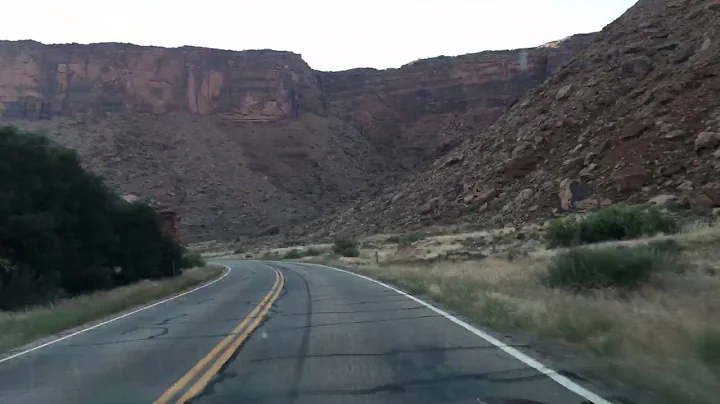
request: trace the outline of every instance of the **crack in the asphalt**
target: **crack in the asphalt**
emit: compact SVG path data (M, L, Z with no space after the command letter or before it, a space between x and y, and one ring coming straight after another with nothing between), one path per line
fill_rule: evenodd
M177 315L169 317L155 324L156 325L165 325L169 323L169 322L178 318L184 317L188 315L184 313L182 313Z
M483 345L481 346L469 346L447 347L440 347L420 349L397 350L384 352L335 353L323 354L315 354L300 356L293 355L250 359L249 362L265 362L279 360L286 360L306 358L314 359L317 358L355 357L379 357L395 355L410 354L420 354L440 352L475 350L479 350L500 349L494 345ZM510 344L507 346L520 347L528 347L528 344Z
M395 311L404 311L413 310L428 309L424 306L412 306L414 307L400 308L389 308L385 309L365 310L336 311L315 311L312 313L313 315L324 314L345 314L368 313L386 312ZM284 313L279 316L298 316L305 315L308 313Z
M308 328L313 328L322 327L343 325L360 324L375 323L396 321L405 320L422 319L435 318L444 319L445 317L441 315L433 314L435 315L416 316L410 317L398 317L385 319L367 320L356 321L338 322L329 323L313 324L309 326L302 326L290 327L275 329L268 332L281 332L290 331Z
M328 388L304 389L297 392L299 397L338 396L366 396L384 393L392 395L405 393L412 388L424 388L440 385L447 389L447 383L467 381L479 381L510 384L545 379L546 375L528 367L475 373L460 373L441 377L414 379L377 385L366 388L345 389L341 388ZM272 397L290 397L292 392L273 394L269 392L262 396L263 400ZM249 396L241 397L249 402L259 397Z
M401 295L397 295L397 298L390 296L390 298L375 301L365 300L357 302L352 302L344 304L334 304L333 307L345 306L349 306L369 304L395 303L404 301L411 302L407 297Z
M385 293L383 294L376 294L361 296L340 296L336 294L332 295L327 295L321 298L317 298L312 301L315 302L328 301L337 300L348 300L349 298L356 299L367 299L378 298L393 297L402 296L395 294L396 295L390 294Z
M471 373L451 375L429 379L424 379L410 380L401 382L384 384L364 389L308 389L300 391L300 395L326 395L330 394L334 395L338 394L347 395L369 395L383 392L394 393L402 393L406 391L408 387L425 386L437 384L443 384L456 381L473 380L489 381L497 383L515 383L548 378L545 374L539 372L531 368L525 367L513 369L478 373ZM522 373L524 372L533 374L510 376L501 376L505 374Z
M213 297L210 298L204 299L195 303L196 304L198 305L213 301L216 299Z
M309 328L356 324L361 324L387 322L405 320L436 318L444 318L443 316L437 315L428 315L426 316L398 317L385 319L357 321L341 322L315 324L293 327L289 327L265 331L270 333L303 330ZM150 339L155 340L186 340L193 339L216 338L220 338L236 334L230 333L231 334L222 333L220 334L210 334L187 337L179 336L158 338L160 335L149 338L132 339L128 340L100 342L95 343L75 344L70 344L65 346L72 347L77 347L98 346L142 341ZM275 316L266 316L264 320L269 318Z
M168 327L154 326L138 326L140 327L135 327L127 331L121 333L120 335L126 335L142 329L156 330L156 329L161 331L156 335L136 339L139 340L154 339L161 336L168 334L169 330Z
M323 294L313 294L316 302L318 299L329 298L343 298L342 292L352 293L356 290L343 288L337 288L337 292L333 293ZM359 296L362 297L384 296L386 294L394 292L389 289L384 289L376 294L369 294L366 296Z

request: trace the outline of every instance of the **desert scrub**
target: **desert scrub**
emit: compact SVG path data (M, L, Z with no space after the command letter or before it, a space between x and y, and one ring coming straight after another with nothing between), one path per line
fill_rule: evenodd
M286 253L283 257L283 259L297 259L310 256L317 256L321 254L321 251L311 248L304 250L294 249Z
M357 240L351 239L343 238L335 241L333 248L333 252L338 255L348 257L359 257L360 253Z
M547 284L552 287L563 287L573 289L585 289L603 287L611 287L634 288L648 280L652 274L673 268L674 260L669 259L671 254L649 246L640 245L632 247L621 246L602 248L579 247L557 254L549 264L546 279Z
M677 222L668 212L660 210L654 207L648 207L641 205L630 206L626 205L618 205L601 209L581 218L573 217L568 217L556 219L550 222L545 234L549 248L574 246L613 240L624 240L638 238L644 236L650 236L660 233L676 233L680 228Z

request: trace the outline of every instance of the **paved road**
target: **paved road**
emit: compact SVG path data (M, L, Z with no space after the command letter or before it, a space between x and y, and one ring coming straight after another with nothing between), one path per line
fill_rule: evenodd
M570 381L567 388L433 310L383 286L349 274L317 266L301 264L236 261L227 263L234 269L223 279L202 289L24 355L0 363L0 403L174 403L186 397L193 403L518 403L578 404L591 402L569 389L583 389Z

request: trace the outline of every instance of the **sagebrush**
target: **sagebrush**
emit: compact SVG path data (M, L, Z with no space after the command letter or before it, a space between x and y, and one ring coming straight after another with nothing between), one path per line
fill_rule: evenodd
M670 234L675 233L680 229L676 220L667 212L654 207L649 207L641 205L617 205L598 210L580 218L571 216L551 221L546 230L545 235L549 248L560 247L566 247L612 240L624 240L654 235L660 233Z
M652 274L673 268L673 262L666 252L644 245L630 247L621 246L601 248L578 247L557 254L549 264L546 279L548 285L552 287L562 287L574 289L583 289L609 287L634 288L648 280Z
M360 253L357 240L346 238L342 238L335 241L333 248L333 252L339 255L347 257L359 257Z

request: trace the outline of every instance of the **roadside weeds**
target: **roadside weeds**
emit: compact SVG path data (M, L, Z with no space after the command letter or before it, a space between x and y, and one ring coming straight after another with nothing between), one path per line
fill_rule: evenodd
M185 270L182 274L177 277L153 281L145 280L134 284L62 300L50 305L32 307L25 310L14 312L0 312L0 354L19 346L102 318L165 297L184 291L217 278L224 272L224 268L212 265Z

